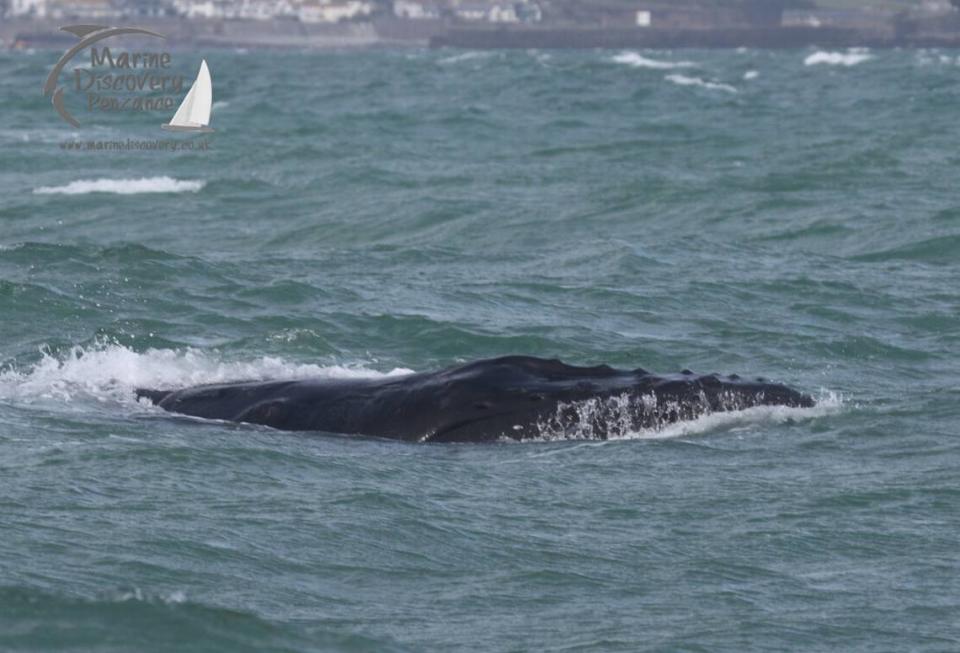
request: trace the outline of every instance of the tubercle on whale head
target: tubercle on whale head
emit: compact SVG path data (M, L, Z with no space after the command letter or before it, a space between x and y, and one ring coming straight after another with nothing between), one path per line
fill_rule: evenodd
M811 396L785 385L766 381L745 382L738 379L731 381L721 381L716 387L718 394L733 398L734 407L746 407L762 405L767 406L780 406L792 408L810 408L815 406L816 402Z
M785 385L771 382L765 379L745 380L737 375L722 376L718 374L698 375L685 368L678 374L662 376L652 375L637 378L632 391L636 394L652 393L660 397L680 401L695 401L698 397L714 411L737 410L761 405L806 408L815 406L816 402L811 396Z
M771 384L766 387L773 389L765 390L763 394L763 403L766 405L778 405L797 408L811 408L816 405L816 401L809 395L780 384Z
M810 396L782 384L744 380L738 376L700 375L685 370L679 374L661 376L644 372L623 373L595 378L575 378L531 388L499 388L495 395L480 401L469 401L469 411L429 435L426 442L462 442L489 441L503 438L519 440L546 436L546 431L554 434L587 433L594 439L603 439L617 432L656 427L671 422L695 418L705 413L741 410L759 406L811 407L816 404Z

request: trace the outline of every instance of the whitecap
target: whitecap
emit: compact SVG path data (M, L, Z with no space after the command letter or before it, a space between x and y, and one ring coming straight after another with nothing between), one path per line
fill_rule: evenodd
M697 436L719 431L748 428L766 425L805 421L839 413L844 404L842 396L837 393L822 390L820 396L816 398L816 405L808 408L780 406L758 406L740 410L708 413L694 420L677 422L656 430L646 430L626 434L617 439L664 439Z
M813 53L806 57L804 64L807 66L819 65L823 64L828 65L851 67L867 61L873 58L869 52L859 49L853 49L845 53L841 52L834 52L818 51Z
M751 70L744 73L743 78L745 80L753 80L759 77L759 71Z
M533 49L535 50L527 50L528 55L534 58L539 64L544 65L552 61L553 57L550 53L543 52Z
M114 593L110 598L117 602L150 602L157 601L169 605L177 605L186 602L187 598L186 593L181 590L175 590L172 592L164 594L156 594L145 592L140 587L133 587L127 590L120 590Z
M758 406L737 410L710 412L690 420L680 421L649 428L638 429L633 427L634 411L630 406L630 399L625 397L602 400L591 400L572 406L577 411L578 423L571 426L559 427L550 422L540 425L541 436L535 439L543 441L597 440L596 427L598 417L602 415L604 423L604 436L608 441L623 440L653 440L692 437L720 431L743 430L760 426L805 421L838 413L843 409L844 401L840 394L821 389L814 407ZM564 409L569 410L571 406L567 404Z
M73 132L65 133L61 130L57 129L36 129L32 130L20 129L0 129L0 142L14 142L59 143L64 141L66 136L73 140L80 138L80 132Z
M88 347L76 346L56 356L44 351L40 360L33 365L8 368L0 372L0 399L31 403L41 400L71 401L81 399L135 404L134 390L138 388L177 388L195 385L243 380L298 379L314 377L335 378L362 378L409 374L411 370L398 368L384 374L360 365L337 365L327 366L292 362L279 357L266 356L242 361L227 361L214 354L194 349L150 349L138 352L118 344L101 343Z
M688 61L671 62L647 58L636 52L626 51L612 57L613 62L631 66L637 68L642 68L660 70L664 70L696 67L695 63Z
M485 59L491 57L492 53L484 51L470 51L456 55L455 55L439 60L438 63L445 65L454 64L472 60Z
M684 86L695 86L713 90L717 90L732 93L736 93L739 91L733 86L721 83L708 81L695 77L690 77L678 74L672 74L665 77L666 80L677 85Z
M63 186L48 186L38 187L33 190L33 194L52 194L79 195L99 192L126 195L130 194L195 192L201 190L206 183L201 180L179 180L165 176L134 179L113 179L77 180Z

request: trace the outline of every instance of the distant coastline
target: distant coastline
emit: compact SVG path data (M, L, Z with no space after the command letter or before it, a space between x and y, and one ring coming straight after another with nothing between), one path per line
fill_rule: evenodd
M518 25L467 25L437 20L404 20L390 17L330 24L304 23L294 20L274 20L268 21L189 19L173 17L141 17L106 21L113 25L137 25L165 34L171 47L314 49L393 47L440 47L482 49L688 48L795 48L812 46L831 47L933 47L960 48L960 29L930 29L914 26L885 30L866 30L853 28L786 26L689 29L661 29L588 26ZM7 19L0 22L0 48L59 48L75 40L59 29L66 20L42 19Z
M481 49L520 48L549 49L636 48L673 49L677 48L732 49L742 47L765 49L785 49L815 46L842 48L872 47L877 48L910 47L960 47L960 34L887 34L843 28L782 27L756 28L679 29L667 30L600 28L537 28L452 28L430 40L430 46Z

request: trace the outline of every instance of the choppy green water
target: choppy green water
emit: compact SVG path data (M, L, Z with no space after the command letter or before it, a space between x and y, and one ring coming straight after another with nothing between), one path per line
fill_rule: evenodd
M751 52L549 53L386 52L315 54L207 53L215 85L212 152L95 154L60 151L67 138L156 138L160 130L133 117L75 132L60 122L39 90L56 52L0 55L0 649L47 651L638 651L944 651L960 649L960 479L958 347L960 343L959 53L896 51L859 57ZM417 446L331 436L308 437L176 418L132 401L136 385L175 386L224 379L387 373L509 353L557 356L569 362L770 376L822 397L816 410L739 413L616 442L564 442L485 446Z

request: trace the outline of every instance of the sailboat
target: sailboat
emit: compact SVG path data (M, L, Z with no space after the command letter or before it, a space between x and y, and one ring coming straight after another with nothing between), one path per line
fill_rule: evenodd
M171 131L190 132L213 132L209 125L212 102L212 83L206 61L202 60L197 77L170 122L162 125L163 129Z

